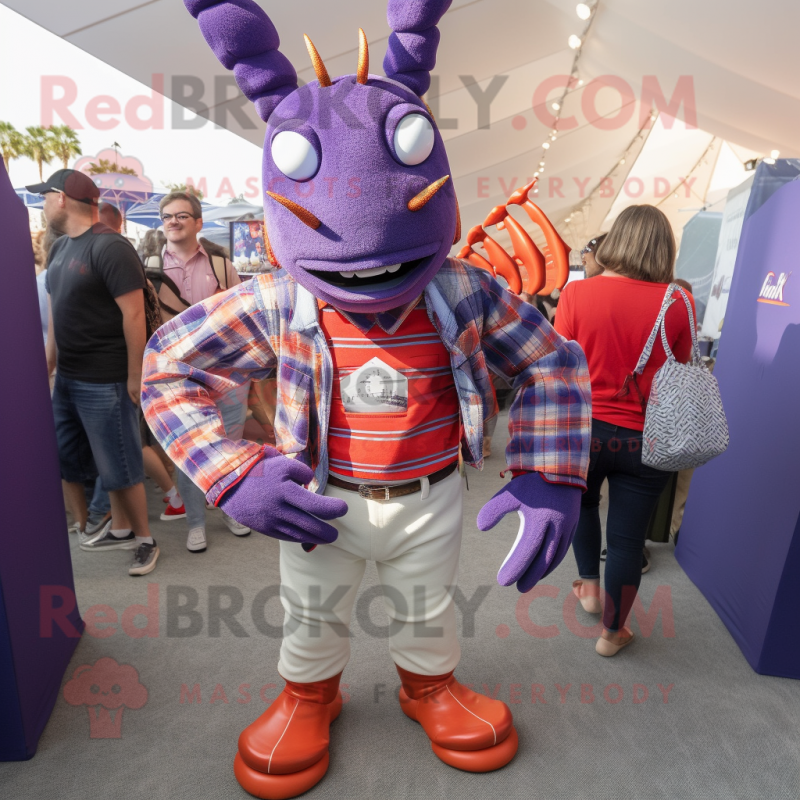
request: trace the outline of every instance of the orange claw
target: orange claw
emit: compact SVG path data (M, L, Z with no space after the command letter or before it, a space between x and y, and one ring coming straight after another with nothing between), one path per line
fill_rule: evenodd
M537 293L543 296L550 295L555 288L561 289L565 286L569 276L569 254L571 249L563 240L542 210L528 198L528 194L535 184L535 180L529 184L513 193L509 198L507 205L520 205L528 215L530 219L540 227L544 234L547 244L544 250L546 277L546 281L544 285Z
M481 226L476 226L469 230L467 238L468 244L472 245L478 242L482 242L488 256L488 260L494 268L495 272L506 280L510 291L518 295L522 289L522 283L520 273L516 264L499 243L494 240Z
M486 270L494 277L495 275L495 270L491 263L482 256L473 250L474 249L468 244L461 249L457 255L458 258L465 260L472 265L478 268Z
M545 257L518 221L509 214L504 221L506 229L511 239L515 255L525 267L528 275L525 291L532 296L539 293L545 286L547 282L546 263Z

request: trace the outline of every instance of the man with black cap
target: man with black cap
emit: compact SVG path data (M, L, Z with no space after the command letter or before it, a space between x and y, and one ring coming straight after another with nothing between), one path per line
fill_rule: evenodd
M137 255L129 241L98 221L99 189L86 174L64 168L54 173L46 182L27 187L28 191L44 195L44 212L49 224L66 233L50 251L46 283L51 311L46 353L50 371L57 367L53 400L61 473L66 494L81 531L85 531L86 509L84 483L99 476L111 496L112 524L93 537L81 536L81 549L96 552L121 548L135 551L130 575L142 575L153 571L160 552L148 529L143 467L137 412L140 400L142 359L146 338L144 299L145 275Z

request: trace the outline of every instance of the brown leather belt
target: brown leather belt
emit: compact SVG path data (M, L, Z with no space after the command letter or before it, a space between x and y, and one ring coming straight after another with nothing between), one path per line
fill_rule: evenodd
M328 483L339 488L355 492L365 499L380 500L387 500L415 493L422 489L421 479L403 484L391 486L374 486L363 484L358 484L341 479L334 475L329 475ZM458 465L458 461L454 461L449 465L428 476L428 480L431 485L441 481L453 473Z

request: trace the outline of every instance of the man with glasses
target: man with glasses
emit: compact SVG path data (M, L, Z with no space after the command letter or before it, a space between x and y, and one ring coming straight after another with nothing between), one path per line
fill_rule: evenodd
M48 224L65 233L53 246L49 254L46 284L49 306L49 322L46 348L49 373L57 367L53 401L61 473L67 498L79 525L82 550L95 552L120 549L135 551L130 575L145 575L154 569L160 552L149 531L137 410L141 394L142 359L146 338L144 298L145 274L132 245L123 237L98 221L98 189L86 174L62 168L43 183L26 187L30 192L42 194ZM93 537L86 535L87 510L84 483L99 477L111 500L111 522Z
M179 290L183 308L202 301L241 282L231 262L226 258L210 256L199 242L198 236L203 226L201 203L195 195L185 192L173 192L161 199L159 209L167 242L162 252L163 272ZM207 547L205 524L206 502L205 494L181 470L176 468L176 482L184 504L189 531L186 548L191 552L204 552ZM230 392L217 394L213 398L220 410L226 434L230 439L241 439L244 427L250 382ZM251 530L223 513L223 520L231 532L238 536L247 536Z

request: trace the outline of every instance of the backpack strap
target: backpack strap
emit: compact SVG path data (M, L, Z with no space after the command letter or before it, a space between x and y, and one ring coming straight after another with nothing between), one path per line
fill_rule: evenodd
M212 269L214 275L219 289L226 290L229 288L228 282L227 259L221 256L211 255L209 259Z
M181 296L179 288L171 278L167 276L163 269L163 258L161 254L156 254L147 258L144 264L145 273L146 277L153 285L161 307L171 315L176 316L192 305ZM161 290L162 286L166 287L178 300L183 307L177 309L165 302L161 296Z

